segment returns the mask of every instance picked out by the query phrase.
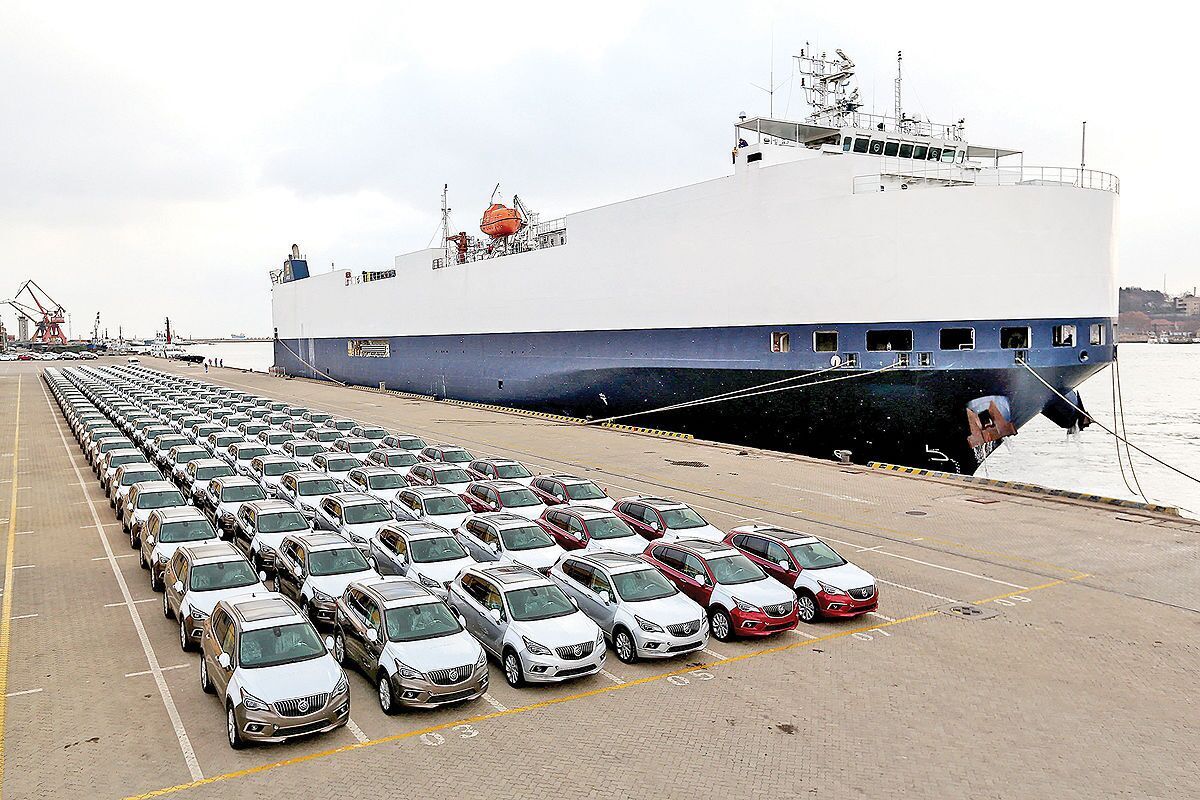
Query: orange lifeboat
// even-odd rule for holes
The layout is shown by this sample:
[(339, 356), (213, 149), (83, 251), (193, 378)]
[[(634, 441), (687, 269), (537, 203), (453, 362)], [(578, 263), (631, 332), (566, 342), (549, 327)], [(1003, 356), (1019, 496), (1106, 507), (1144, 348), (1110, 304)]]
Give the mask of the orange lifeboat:
[(494, 239), (510, 236), (518, 232), (525, 224), (516, 208), (510, 208), (498, 203), (492, 203), (485, 211), (481, 220), (480, 228), (483, 233)]

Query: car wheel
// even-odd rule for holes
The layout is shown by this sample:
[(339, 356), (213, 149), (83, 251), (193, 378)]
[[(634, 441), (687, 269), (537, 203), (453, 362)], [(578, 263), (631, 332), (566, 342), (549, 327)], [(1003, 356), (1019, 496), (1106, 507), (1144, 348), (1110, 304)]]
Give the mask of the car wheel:
[(335, 660), (339, 665), (343, 665), (345, 661), (345, 642), (342, 629), (338, 627), (335, 632), (334, 637), (334, 645), (332, 654)]
[(391, 686), (390, 680), (386, 672), (381, 671), (377, 683), (377, 690), (380, 706), (384, 713), (390, 715), (395, 713), (397, 709)]
[(724, 609), (717, 607), (710, 610), (710, 627), (713, 634), (719, 641), (726, 642), (733, 638), (733, 625), (728, 613)]
[(521, 688), (525, 683), (522, 666), (519, 657), (514, 650), (509, 649), (505, 651), (503, 661), (504, 671), (507, 682), (514, 688)]
[(810, 592), (801, 590), (797, 595), (797, 607), (798, 617), (801, 622), (810, 623), (816, 620), (819, 615), (819, 608), (816, 599)]
[(200, 661), (200, 684), (203, 691), (208, 694), (214, 694), (215, 690), (208, 673), (206, 659), (202, 654)]
[(245, 742), (242, 738), (237, 723), (236, 716), (233, 705), (230, 703), (227, 707), (227, 734), (229, 745), (232, 749), (236, 750), (241, 749), (245, 746)]
[(631, 664), (637, 660), (636, 645), (632, 635), (625, 628), (617, 628), (613, 638), (614, 648), (618, 658), (624, 663)]
[(280, 580), (278, 574), (276, 574), (273, 579), (273, 590), (277, 593), (282, 593), (282, 590)]
[(172, 619), (174, 615), (170, 607), (168, 597), (164, 591), (163, 596), (163, 609), (164, 617), (168, 619)]
[(139, 551), (138, 558), (139, 556), (139, 563), (140, 567), (144, 570), (148, 569), (148, 564), (145, 558), (145, 554)]
[(161, 577), (153, 569), (148, 566), (147, 568), (150, 570), (150, 586), (152, 591), (159, 592), (164, 591), (164, 585)]
[(188, 652), (194, 649), (188, 630), (187, 623), (187, 616), (181, 613), (179, 623), (179, 642), (182, 651)]

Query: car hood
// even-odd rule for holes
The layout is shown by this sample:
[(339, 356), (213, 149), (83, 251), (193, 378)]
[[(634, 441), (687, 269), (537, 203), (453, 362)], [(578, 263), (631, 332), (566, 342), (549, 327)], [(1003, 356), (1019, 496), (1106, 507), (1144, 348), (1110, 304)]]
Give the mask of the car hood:
[(453, 560), (431, 563), (414, 563), (411, 568), (416, 572), (436, 581), (442, 586), (454, 579), (463, 568), (475, 564), (475, 559), (468, 557)]
[(672, 625), (699, 620), (704, 616), (704, 611), (698, 604), (682, 593), (671, 596), (647, 601), (626, 603), (626, 607), (635, 614), (644, 618), (662, 625)]
[(466, 666), (472, 669), (477, 662), (482, 649), (479, 643), (465, 630), (456, 634), (428, 639), (403, 642), (390, 642), (387, 647), (388, 653), (408, 666), (421, 672)]
[(380, 528), (384, 525), (388, 524), (388, 521), (376, 522), (356, 524), (342, 524), (347, 534), (351, 534), (363, 540), (369, 540), (376, 535)]
[(525, 565), (536, 570), (546, 569), (554, 565), (565, 551), (559, 546), (555, 545), (535, 549), (514, 551), (505, 551), (502, 556), (513, 562)]
[(503, 509), (504, 512), (516, 515), (532, 521), (540, 518), (547, 507), (543, 504), (539, 504), (531, 506), (515, 507), (507, 507)]
[(874, 579), (871, 574), (852, 564), (848, 563), (841, 566), (821, 569), (806, 570), (802, 573), (810, 578), (815, 579), (844, 590), (874, 585)]
[(265, 702), (272, 703), (282, 700), (331, 692), (343, 675), (342, 669), (328, 653), (319, 657), (289, 664), (251, 669), (240, 668), (238, 672), (239, 682), (244, 690)]
[(611, 511), (615, 507), (616, 501), (608, 496), (600, 499), (594, 499), (574, 501), (569, 501), (569, 505), (576, 506), (585, 506), (599, 508)]
[(665, 532), (664, 537), (668, 541), (672, 539), (698, 539), (716, 542), (722, 542), (725, 538), (726, 534), (714, 526), (710, 525), (705, 526), (678, 530), (669, 530)]
[(335, 598), (340, 597), (351, 582), (358, 580), (364, 580), (378, 576), (374, 570), (369, 569), (364, 571), (328, 576), (309, 576), (308, 583), (324, 593)]
[(577, 609), (574, 613), (564, 616), (529, 622), (513, 621), (512, 626), (515, 633), (526, 636), (537, 643), (553, 648), (597, 640), (599, 629), (593, 621)]
[(223, 600), (257, 592), (267, 593), (269, 591), (262, 583), (257, 583), (250, 586), (208, 591), (200, 591), (190, 590), (184, 595), (181, 605), (185, 613), (195, 610), (201, 611), (210, 616), (216, 603)]
[(453, 530), (461, 526), (469, 517), (473, 515), (471, 511), (470, 513), (442, 515), (425, 515), (423, 519), (448, 529)]
[(769, 577), (761, 580), (747, 583), (721, 586), (723, 591), (748, 603), (758, 606), (777, 604), (793, 600), (795, 596), (793, 591), (784, 585)]
[(588, 551), (609, 551), (634, 555), (638, 555), (645, 551), (646, 540), (636, 535), (599, 540), (590, 538), (584, 549)]
[(459, 494), (461, 494), (465, 492), (470, 484), (469, 480), (468, 482), (448, 483), (441, 483), (437, 484), (438, 487), (447, 489)]

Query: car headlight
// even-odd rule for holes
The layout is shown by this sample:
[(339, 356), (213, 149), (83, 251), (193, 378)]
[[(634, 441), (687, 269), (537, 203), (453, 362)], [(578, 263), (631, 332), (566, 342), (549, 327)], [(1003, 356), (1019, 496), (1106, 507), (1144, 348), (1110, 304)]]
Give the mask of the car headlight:
[(442, 585), (422, 574), (419, 574), (419, 580), (420, 584), (427, 587), (437, 589), (443, 588)]
[(424, 680), (425, 676), (421, 672), (410, 667), (399, 660), (395, 659), (396, 672), (401, 678), (413, 680)]
[(733, 600), (739, 610), (749, 613), (762, 613), (762, 609), (759, 607), (741, 600), (733, 596)]
[(487, 660), (485, 651), (481, 649), (475, 666), (476, 670), (480, 670), (486, 668)]
[(818, 580), (818, 583), (822, 591), (831, 595), (841, 595), (845, 594), (844, 590)]
[(603, 652), (606, 646), (604, 634), (602, 629), (598, 631), (596, 643), (596, 650)]
[(157, 561), (159, 565), (165, 565), (169, 562), (169, 558), (165, 555), (161, 554), (157, 557)]
[(256, 711), (269, 711), (269, 706), (267, 703), (247, 692), (243, 688), (242, 695), (242, 704), (247, 710)]
[(208, 615), (204, 611), (197, 609), (192, 609), (190, 612), (190, 617), (195, 620), (201, 620), (206, 619)]
[(313, 599), (318, 602), (330, 603), (334, 602), (334, 598), (328, 594), (318, 589), (314, 588), (313, 591)]
[(348, 692), (348, 680), (344, 671), (343, 671), (339, 679), (332, 692), (333, 695), (337, 695)]
[(635, 615), (635, 620), (640, 628), (644, 631), (654, 633), (664, 633), (663, 629), (660, 625)]
[(552, 655), (550, 649), (524, 636), (522, 636), (523, 641), (527, 650), (533, 655), (548, 656)]

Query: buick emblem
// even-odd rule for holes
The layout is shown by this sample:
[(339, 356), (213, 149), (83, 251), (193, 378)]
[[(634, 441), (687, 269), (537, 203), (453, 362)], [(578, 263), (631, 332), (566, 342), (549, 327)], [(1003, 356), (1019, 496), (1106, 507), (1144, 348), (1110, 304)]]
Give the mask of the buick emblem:
[(578, 644), (573, 647), (573, 652), (576, 657), (582, 657), (584, 648), (582, 644)]
[(454, 668), (449, 671), (449, 678), (451, 682), (457, 681), (459, 677), (459, 672), (457, 668)]
[(298, 701), (297, 706), (298, 711), (302, 713), (307, 712), (309, 708), (309, 702), (307, 698), (303, 698)]

